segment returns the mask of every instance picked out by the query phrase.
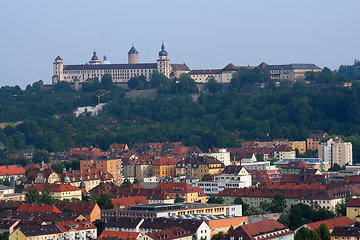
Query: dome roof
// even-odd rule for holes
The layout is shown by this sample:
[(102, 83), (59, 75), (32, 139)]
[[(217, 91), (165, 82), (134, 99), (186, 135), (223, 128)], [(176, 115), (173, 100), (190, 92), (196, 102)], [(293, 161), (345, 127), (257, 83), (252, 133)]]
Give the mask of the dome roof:
[(62, 60), (64, 60), (58, 55), (55, 60), (55, 61)]
[(64, 182), (70, 182), (70, 178), (67, 176), (65, 177), (64, 178)]
[(96, 55), (96, 51), (94, 51), (93, 54), (93, 56), (91, 60), (98, 60), (98, 57)]
[(133, 47), (135, 46), (132, 46), (128, 53), (129, 54), (138, 54), (138, 51)]
[(161, 50), (159, 53), (160, 58), (162, 56), (167, 56), (167, 51), (165, 51), (165, 48), (164, 43), (162, 43)]

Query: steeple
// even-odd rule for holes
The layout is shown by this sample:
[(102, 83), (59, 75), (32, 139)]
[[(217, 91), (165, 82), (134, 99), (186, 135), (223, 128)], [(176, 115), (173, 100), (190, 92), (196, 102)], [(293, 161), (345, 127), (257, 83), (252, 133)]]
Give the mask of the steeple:
[(166, 60), (167, 55), (167, 52), (165, 50), (165, 46), (163, 41), (162, 43), (161, 48), (161, 52), (160, 50), (159, 55), (160, 59), (163, 59), (164, 56)]

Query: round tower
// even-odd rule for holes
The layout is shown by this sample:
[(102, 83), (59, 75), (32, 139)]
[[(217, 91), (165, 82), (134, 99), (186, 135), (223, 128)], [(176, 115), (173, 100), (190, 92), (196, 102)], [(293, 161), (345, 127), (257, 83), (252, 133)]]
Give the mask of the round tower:
[(132, 46), (128, 53), (128, 64), (138, 64), (138, 51), (133, 47), (135, 46)]

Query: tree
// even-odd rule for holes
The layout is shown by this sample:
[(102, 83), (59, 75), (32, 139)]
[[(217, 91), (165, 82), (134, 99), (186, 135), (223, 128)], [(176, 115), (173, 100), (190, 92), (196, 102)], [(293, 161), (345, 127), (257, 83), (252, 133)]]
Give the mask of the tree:
[(324, 223), (322, 223), (317, 231), (318, 235), (320, 236), (321, 240), (330, 240), (331, 236), (330, 232), (326, 224)]
[(221, 231), (218, 233), (213, 235), (211, 239), (212, 240), (218, 240), (222, 239), (224, 235), (222, 231)]
[(174, 202), (176, 203), (180, 203), (185, 201), (186, 200), (178, 195), (180, 194), (176, 194)]
[(231, 225), (228, 230), (227, 233), (228, 234), (234, 231), (234, 229), (233, 225)]
[(110, 74), (104, 74), (102, 77), (101, 82), (103, 89), (110, 90), (112, 89), (113, 83), (112, 75)]
[(208, 203), (222, 204), (224, 203), (224, 199), (221, 197), (215, 196), (213, 196), (209, 198), (207, 202)]
[(237, 204), (242, 205), (242, 212), (244, 216), (249, 216), (247, 215), (248, 213), (247, 211), (249, 207), (249, 204), (247, 204), (243, 201), (241, 197), (236, 197), (233, 203), (233, 204)]
[(52, 197), (52, 195), (50, 191), (46, 189), (45, 189), (41, 192), (39, 202), (41, 204), (46, 204), (50, 205), (55, 203), (57, 201), (56, 199)]
[(64, 81), (60, 81), (60, 82), (54, 85), (53, 87), (53, 91), (56, 92), (64, 93), (65, 92), (70, 92), (72, 91), (71, 84), (68, 82)]
[(335, 207), (336, 212), (338, 216), (346, 216), (346, 207), (351, 198), (351, 195), (349, 194), (347, 194), (345, 198), (341, 203), (337, 203)]
[[(182, 94), (183, 93), (197, 93), (198, 91), (198, 89), (196, 83), (189, 75), (184, 74), (182, 75), (181, 75), (179, 79), (175, 80), (176, 85), (173, 85), (173, 93), (177, 94), (178, 93)], [(176, 82), (177, 80), (177, 84)]]
[(131, 183), (129, 179), (125, 178), (127, 179), (124, 179), (123, 183), (121, 184), (121, 188), (130, 188), (131, 187)]
[(6, 232), (4, 232), (0, 234), (0, 240), (8, 240), (9, 239), (9, 235), (10, 235), (8, 231)]
[(294, 239), (297, 240), (321, 240), (321, 239), (317, 232), (314, 230), (305, 227), (301, 227), (296, 233)]
[(28, 203), (32, 203), (36, 204), (40, 202), (40, 198), (41, 198), (40, 194), (37, 190), (29, 189), (25, 195), (25, 202)]
[(96, 219), (94, 222), (94, 224), (97, 228), (97, 237), (99, 237), (104, 229), (105, 229), (105, 225), (104, 221), (100, 220), (101, 219)]
[(210, 76), (209, 78), (208, 76), (207, 83), (207, 88), (210, 93), (218, 93), (223, 91), (223, 85), (220, 83), (219, 83), (216, 81), (214, 76)]
[(283, 213), (286, 207), (286, 201), (285, 197), (281, 194), (275, 194), (271, 204), (271, 211), (274, 213)]
[(35, 152), (33, 156), (33, 159), (32, 159), (34, 163), (39, 163), (43, 162), (45, 163), (49, 162), (48, 155), (49, 157), (49, 152), (45, 150), (39, 150), (35, 151)]
[(99, 196), (94, 199), (97, 203), (99, 205), (100, 209), (113, 209), (114, 207), (113, 203), (112, 202), (109, 194), (100, 194)]

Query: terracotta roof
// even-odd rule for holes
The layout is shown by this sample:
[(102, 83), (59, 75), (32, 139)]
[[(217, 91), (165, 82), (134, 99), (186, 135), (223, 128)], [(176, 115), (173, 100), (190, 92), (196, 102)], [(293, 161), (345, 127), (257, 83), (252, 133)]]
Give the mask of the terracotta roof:
[(178, 160), (174, 158), (157, 158), (153, 161), (153, 165), (159, 166), (164, 165), (176, 165)]
[(96, 229), (96, 226), (89, 221), (90, 220), (85, 219), (83, 220), (72, 221), (58, 222), (57, 221), (56, 226), (64, 232), (68, 232), (69, 230), (67, 226), (73, 225), (77, 225), (78, 226), (74, 231), (80, 230), (95, 229)]
[(31, 220), (46, 221), (55, 222), (59, 221), (74, 220), (79, 217), (79, 214), (73, 213), (72, 214), (68, 213), (43, 212), (24, 211), (6, 210), (7, 211), (2, 211), (0, 214), (0, 219), (5, 219), (22, 220), (20, 221), (27, 220)]
[(8, 165), (4, 166), (0, 166), (0, 176), (6, 176), (19, 175), (23, 175), (25, 174), (25, 170), (22, 166), (18, 165)]
[[(26, 170), (30, 168), (34, 169), (35, 168), (39, 168), (39, 170), (41, 166), (40, 165), (42, 164), (28, 164), (23, 168)], [(52, 163), (44, 163), (44, 169), (47, 169), (51, 167)]]
[(265, 220), (239, 226), (239, 227), (229, 234), (225, 235), (224, 240), (227, 240), (240, 237), (244, 237), (244, 240), (267, 239), (273, 239), (277, 237), (293, 234), (294, 232), (289, 229), (282, 224), (273, 219), (267, 219), (269, 220)]
[(143, 223), (141, 224), (140, 228), (143, 229), (148, 229), (157, 230), (175, 227), (179, 226), (191, 233), (195, 233), (199, 227), (203, 222), (203, 220), (193, 219), (184, 219), (178, 220), (180, 219), (162, 218), (145, 218)]
[(141, 233), (137, 232), (119, 231), (114, 231), (104, 230), (101, 234), (98, 239), (101, 238), (103, 238), (116, 237), (117, 239), (132, 240), (138, 239), (141, 235)]
[(67, 206), (71, 207), (73, 213), (76, 213), (81, 214), (85, 216), (91, 214), (94, 209), (97, 205), (97, 203), (83, 202), (67, 202), (59, 201), (55, 203), (55, 206), (62, 211), (64, 211), (65, 207)]
[(143, 196), (134, 196), (136, 197), (132, 197), (116, 198), (112, 199), (112, 203), (114, 204), (114, 208), (116, 209), (121, 208), (127, 208), (130, 206), (143, 204), (147, 204), (148, 203), (145, 197)]
[(197, 187), (193, 187), (188, 184), (184, 182), (161, 182), (154, 188), (157, 189), (165, 189), (167, 192), (172, 193), (200, 193), (200, 195), (203, 195), (203, 191), (199, 188)]
[(301, 161), (295, 161), (297, 162), (291, 161), (281, 167), (282, 168), (286, 169), (291, 168), (299, 169), (312, 168), (311, 166)]
[(25, 191), (29, 191), (27, 190), (33, 189), (39, 191), (48, 190), (52, 192), (60, 192), (77, 191), (81, 189), (76, 187), (68, 184), (51, 184), (45, 183), (47, 184), (36, 184), (33, 186), (29, 187), (26, 189), (23, 190)]
[(57, 207), (53, 205), (41, 204), (24, 204), (20, 206), (19, 206), (17, 210), (18, 211), (27, 211), (44, 212), (50, 212), (61, 213), (61, 212)]
[(323, 223), (326, 224), (327, 228), (330, 230), (331, 230), (336, 227), (343, 227), (347, 226), (354, 225), (356, 222), (346, 216), (341, 216), (343, 217), (339, 217), (316, 222), (305, 224), (312, 229), (319, 229), (321, 224)]
[(185, 63), (183, 64), (170, 64), (172, 68), (173, 71), (190, 71), (190, 70), (186, 64)]
[(190, 236), (192, 236), (192, 234), (184, 230), (183, 228), (179, 227), (173, 227), (175, 228), (165, 229), (160, 231), (148, 233), (145, 234), (154, 240), (158, 240), (166, 238), (167, 239), (175, 239), (182, 238)]

